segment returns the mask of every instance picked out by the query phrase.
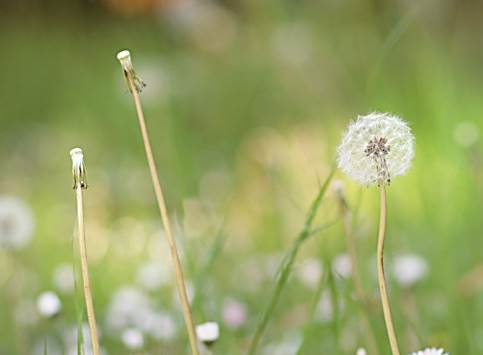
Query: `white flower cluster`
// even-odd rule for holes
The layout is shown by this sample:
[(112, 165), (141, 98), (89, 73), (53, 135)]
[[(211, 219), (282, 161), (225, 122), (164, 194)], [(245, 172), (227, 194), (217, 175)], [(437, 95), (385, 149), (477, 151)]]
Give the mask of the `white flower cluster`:
[(338, 149), (338, 167), (351, 178), (364, 185), (378, 184), (383, 183), (388, 184), (392, 178), (406, 173), (414, 156), (414, 138), (408, 125), (401, 118), (385, 113), (371, 113), (365, 116), (359, 116), (357, 120), (350, 124)]
[(439, 349), (435, 348), (427, 348), (427, 349), (412, 353), (409, 355), (447, 355), (449, 354), (445, 352), (444, 349), (440, 348)]

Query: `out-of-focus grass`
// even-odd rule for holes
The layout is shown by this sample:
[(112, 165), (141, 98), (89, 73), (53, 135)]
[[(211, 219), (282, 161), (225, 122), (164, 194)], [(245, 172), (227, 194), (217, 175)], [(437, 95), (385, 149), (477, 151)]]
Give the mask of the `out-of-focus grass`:
[[(13, 353), (18, 331), (13, 323), (16, 300), (34, 300), (40, 291), (53, 288), (52, 272), (60, 262), (71, 262), (71, 241), (74, 217), (68, 150), (75, 145), (84, 147), (90, 185), (86, 195), (91, 272), (96, 307), (103, 331), (103, 346), (111, 353), (127, 353), (117, 337), (104, 330), (107, 308), (115, 288), (136, 282), (137, 267), (151, 257), (160, 233), (134, 114), (115, 56), (118, 49), (131, 48), (138, 73), (148, 84), (143, 97), (156, 155), (172, 213), (178, 218), (186, 258), (195, 266), (188, 276), (196, 278), (196, 265), (212, 244), (222, 219), (227, 240), (204, 282), (203, 317), (222, 322), (222, 334), (217, 350), (221, 353), (244, 353), (266, 299), (273, 274), (267, 264), (277, 263), (303, 224), (304, 214), (318, 187), (318, 178), (326, 175), (344, 125), (358, 114), (376, 110), (398, 113), (410, 122), (417, 140), (415, 163), (407, 176), (396, 179), (388, 191), (389, 207), (387, 261), (402, 251), (422, 255), (430, 265), (428, 277), (411, 291), (420, 316), (415, 330), (423, 344), (443, 345), (455, 353), (475, 354), (483, 351), (481, 339), (483, 306), (482, 292), (464, 300), (455, 289), (463, 274), (481, 262), (482, 158), (481, 139), (471, 142), (471, 132), (461, 135), (461, 124), (468, 121), (481, 133), (483, 126), (481, 100), (482, 83), (481, 5), (469, 3), (460, 7), (456, 2), (413, 4), (363, 1), (314, 3), (246, 2), (236, 11), (227, 9), (214, 31), (201, 28), (179, 32), (164, 19), (146, 18), (128, 19), (102, 15), (56, 17), (52, 15), (3, 16), (0, 25), (2, 84), (0, 88), (0, 194), (20, 196), (32, 206), (37, 226), (31, 246), (16, 253), (1, 251), (1, 298), (5, 312), (0, 312), (0, 353)], [(332, 323), (316, 323), (304, 354), (318, 353), (325, 344), (334, 344), (333, 323), (339, 327), (340, 353), (350, 353), (362, 343), (353, 329), (359, 306), (351, 299), (351, 282), (338, 278), (333, 282), (344, 306)], [(292, 278), (263, 340), (277, 344), (303, 330), (314, 291)], [(363, 192), (357, 235), (366, 290), (376, 293), (374, 271), (376, 200), (375, 192), (370, 188)], [(62, 295), (63, 310), (57, 319), (22, 328), (30, 346), (43, 340), (47, 333), (60, 339), (62, 327), (76, 323), (75, 295)], [(328, 261), (344, 251), (342, 225), (308, 242), (298, 260), (312, 257)], [(235, 331), (223, 325), (221, 309), (225, 298), (234, 297), (247, 305), (248, 322)], [(389, 279), (396, 327), (406, 350), (406, 322), (403, 310), (404, 294), (391, 275)], [(180, 354), (187, 349), (181, 326), (177, 337), (171, 341), (147, 342), (146, 348)], [(171, 310), (179, 317), (170, 285), (149, 293), (158, 307)], [(382, 353), (388, 350), (381, 313), (372, 316)], [(320, 211), (317, 223), (327, 222), (336, 212), (335, 197)], [(349, 199), (356, 200), (357, 186), (347, 181)], [(160, 247), (159, 260), (168, 267), (167, 256)]]

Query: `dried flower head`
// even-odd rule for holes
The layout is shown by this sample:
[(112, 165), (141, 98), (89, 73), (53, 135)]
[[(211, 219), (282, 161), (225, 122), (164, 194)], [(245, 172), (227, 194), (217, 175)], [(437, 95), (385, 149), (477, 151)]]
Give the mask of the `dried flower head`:
[(338, 149), (338, 167), (350, 177), (364, 185), (378, 184), (383, 183), (388, 185), (393, 177), (405, 174), (409, 167), (414, 155), (414, 137), (407, 123), (398, 117), (385, 113), (371, 113), (365, 116), (359, 116), (356, 121), (350, 124)]
[(83, 152), (81, 148), (75, 148), (70, 151), (72, 162), (72, 169), (74, 184), (73, 188), (75, 189), (80, 186), (83, 189), (87, 189), (86, 171), (83, 160)]
[(427, 348), (427, 349), (412, 353), (409, 355), (449, 355), (442, 348), (438, 349), (434, 348)]
[(132, 64), (130, 52), (127, 50), (122, 50), (117, 54), (117, 58), (120, 62), (123, 69), (124, 75), (127, 82), (129, 88), (130, 88), (129, 81), (129, 77), (131, 77), (134, 85), (137, 92), (140, 93), (146, 85), (142, 79), (137, 75), (134, 69)]

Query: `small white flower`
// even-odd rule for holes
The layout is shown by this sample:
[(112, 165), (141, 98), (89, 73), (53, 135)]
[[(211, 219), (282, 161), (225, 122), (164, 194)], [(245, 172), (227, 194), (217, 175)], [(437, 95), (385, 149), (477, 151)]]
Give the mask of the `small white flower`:
[(121, 339), (124, 345), (128, 348), (132, 350), (137, 350), (141, 349), (144, 345), (144, 338), (142, 332), (135, 328), (130, 328), (125, 330), (124, 330), (121, 335)]
[(81, 187), (82, 189), (86, 189), (87, 185), (86, 172), (83, 159), (83, 152), (81, 148), (74, 148), (70, 150), (70, 154), (72, 161), (72, 171), (74, 182), (73, 188)]
[(356, 355), (367, 355), (367, 351), (363, 348), (358, 348), (356, 352)]
[(34, 221), (32, 213), (29, 207), (20, 199), (13, 197), (0, 197), (0, 248), (17, 250), (26, 246), (31, 240), (34, 228)]
[(38, 298), (37, 301), (37, 307), (40, 314), (44, 317), (48, 318), (52, 317), (56, 315), (61, 311), (62, 305), (60, 300), (58, 296), (53, 292), (50, 291), (42, 293)]
[(439, 349), (435, 348), (427, 348), (427, 349), (411, 353), (410, 355), (447, 355), (449, 354), (445, 352), (444, 349), (440, 348)]
[(206, 345), (210, 345), (217, 341), (219, 337), (219, 327), (218, 323), (214, 322), (207, 322), (196, 326), (196, 333), (199, 340)]
[(407, 123), (398, 117), (385, 113), (372, 113), (365, 116), (359, 116), (357, 120), (350, 124), (338, 149), (338, 167), (351, 178), (364, 185), (384, 183), (388, 184), (392, 178), (405, 174), (409, 167), (414, 155), (414, 138)]
[(394, 275), (399, 284), (406, 287), (410, 287), (426, 276), (428, 269), (427, 261), (418, 255), (410, 254), (401, 255), (395, 256), (394, 260), (393, 269)]

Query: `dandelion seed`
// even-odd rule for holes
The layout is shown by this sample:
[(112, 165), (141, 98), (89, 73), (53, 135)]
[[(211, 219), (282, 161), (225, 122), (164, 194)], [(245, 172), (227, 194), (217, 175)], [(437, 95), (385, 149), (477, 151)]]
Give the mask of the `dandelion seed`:
[(196, 333), (198, 340), (204, 344), (204, 345), (209, 346), (213, 345), (218, 339), (219, 337), (219, 327), (218, 323), (214, 322), (207, 322), (196, 326)]
[(338, 149), (338, 165), (341, 170), (353, 179), (364, 185), (378, 184), (380, 183), (389, 184), (392, 178), (405, 174), (409, 167), (414, 155), (414, 138), (408, 125), (399, 117), (384, 113), (372, 113), (365, 116), (359, 116), (357, 120), (350, 124)]
[(439, 348), (440, 349), (435, 348), (427, 348), (427, 349), (411, 353), (410, 355), (450, 355), (443, 350), (445, 349)]
[(62, 305), (60, 300), (58, 296), (53, 292), (49, 291), (43, 293), (38, 297), (37, 302), (37, 308), (41, 316), (46, 318), (50, 318), (55, 316), (61, 311)]

